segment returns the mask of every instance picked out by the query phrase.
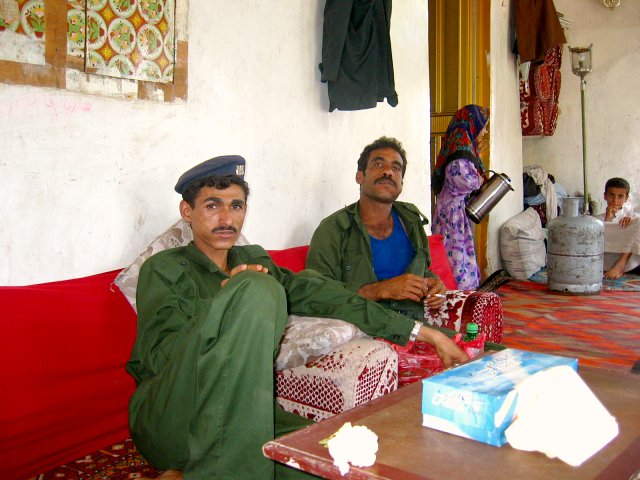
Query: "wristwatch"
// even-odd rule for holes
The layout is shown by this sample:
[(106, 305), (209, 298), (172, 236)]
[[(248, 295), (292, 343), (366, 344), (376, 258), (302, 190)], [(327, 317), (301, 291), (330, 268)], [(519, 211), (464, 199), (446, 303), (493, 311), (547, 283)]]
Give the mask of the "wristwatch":
[(423, 322), (415, 321), (415, 323), (409, 337), (409, 342), (413, 342), (416, 340), (422, 326), (423, 326)]

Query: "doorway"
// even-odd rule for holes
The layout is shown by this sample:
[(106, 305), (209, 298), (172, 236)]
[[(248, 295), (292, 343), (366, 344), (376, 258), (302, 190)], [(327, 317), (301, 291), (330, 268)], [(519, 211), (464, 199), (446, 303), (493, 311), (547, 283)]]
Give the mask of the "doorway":
[[(431, 131), (430, 144), (431, 172), (433, 170), (442, 139), (452, 115), (460, 108), (468, 104), (477, 104), (490, 107), (490, 79), (489, 72), (490, 30), (490, 0), (428, 0), (429, 22), (429, 42), (430, 96), (431, 107), (430, 118)], [(487, 277), (487, 220), (473, 227), (477, 259), (483, 279)], [(490, 148), (481, 156), (486, 168), (490, 169)], [(436, 197), (431, 193), (432, 217), (434, 216)]]

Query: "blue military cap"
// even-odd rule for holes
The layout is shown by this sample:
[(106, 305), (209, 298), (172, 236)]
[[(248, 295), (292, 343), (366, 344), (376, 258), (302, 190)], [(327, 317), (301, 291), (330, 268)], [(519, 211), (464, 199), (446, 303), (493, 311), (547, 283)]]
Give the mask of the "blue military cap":
[(197, 180), (211, 176), (226, 176), (231, 175), (243, 178), (245, 170), (245, 160), (242, 156), (236, 155), (226, 155), (212, 158), (193, 167), (182, 174), (175, 186), (175, 192), (182, 194), (191, 183)]

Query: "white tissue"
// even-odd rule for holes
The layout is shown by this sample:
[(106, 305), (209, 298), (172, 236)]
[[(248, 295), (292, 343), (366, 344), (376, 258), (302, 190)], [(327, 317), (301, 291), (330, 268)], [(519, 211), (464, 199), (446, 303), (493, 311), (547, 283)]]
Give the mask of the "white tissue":
[(571, 367), (561, 366), (539, 372), (529, 377), (516, 386), (518, 401), (516, 412), (516, 419), (505, 431), (507, 440), (513, 448), (529, 451), (541, 451), (551, 458), (556, 457), (572, 466), (579, 466), (618, 435), (618, 424), (580, 377)]
[(367, 467), (373, 465), (376, 459), (376, 453), (378, 449), (378, 438), (376, 434), (364, 426), (353, 426), (350, 422), (346, 422), (327, 442), (327, 446), (336, 466), (337, 466), (343, 476), (350, 470), (350, 464), (359, 467)]

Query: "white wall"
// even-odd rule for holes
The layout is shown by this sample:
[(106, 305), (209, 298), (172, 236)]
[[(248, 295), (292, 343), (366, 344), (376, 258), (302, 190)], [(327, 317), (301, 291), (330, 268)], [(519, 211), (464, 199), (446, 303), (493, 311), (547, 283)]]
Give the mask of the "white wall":
[(0, 190), (5, 195), (0, 210), (4, 225), (0, 233), (0, 285), (16, 285), (79, 277), (122, 267), (132, 260), (153, 238), (178, 218), (178, 195), (172, 190), (178, 175), (193, 165), (218, 154), (237, 153), (247, 157), (247, 179), (252, 189), (245, 236), (267, 248), (281, 248), (307, 243), (316, 225), (325, 216), (357, 198), (358, 192), (354, 179), (357, 157), (363, 146), (383, 134), (395, 136), (404, 142), (410, 160), (402, 199), (416, 203), (425, 213), (430, 211), (428, 189), (429, 121), (427, 0), (405, 0), (394, 2), (392, 36), (396, 84), (400, 103), (395, 109), (383, 103), (373, 110), (328, 113), (326, 86), (319, 79), (323, 1), (273, 0), (190, 0), (188, 22), (189, 46), (189, 101), (167, 104), (112, 99), (49, 89), (0, 84), (0, 127), (3, 149), (0, 159)]
[(513, 26), (513, 1), (491, 2), (491, 52), (490, 57), (491, 73), (491, 118), (490, 122), (491, 142), (491, 166), (493, 171), (506, 174), (512, 181), (512, 185), (515, 191), (509, 191), (501, 201), (494, 208), (488, 217), (487, 258), (488, 275), (502, 267), (498, 247), (499, 229), (506, 220), (522, 211), (522, 141), (520, 121), (520, 111), (517, 63), (512, 51), (514, 39)]
[[(640, 110), (637, 105), (640, 100), (640, 0), (622, 0), (621, 5), (614, 11), (605, 8), (599, 0), (554, 0), (555, 8), (573, 23), (565, 32), (569, 46), (574, 47), (593, 45), (593, 71), (586, 76), (587, 173), (588, 189), (592, 197), (603, 205), (602, 196), (605, 181), (612, 176), (623, 176), (631, 183), (636, 209), (640, 195), (640, 171), (638, 167), (640, 155)], [(572, 194), (583, 191), (580, 79), (571, 72), (570, 53), (564, 45), (561, 72), (562, 77), (559, 101), (559, 117), (556, 131), (552, 137), (524, 137), (523, 152), (525, 165), (538, 164), (554, 176)]]

